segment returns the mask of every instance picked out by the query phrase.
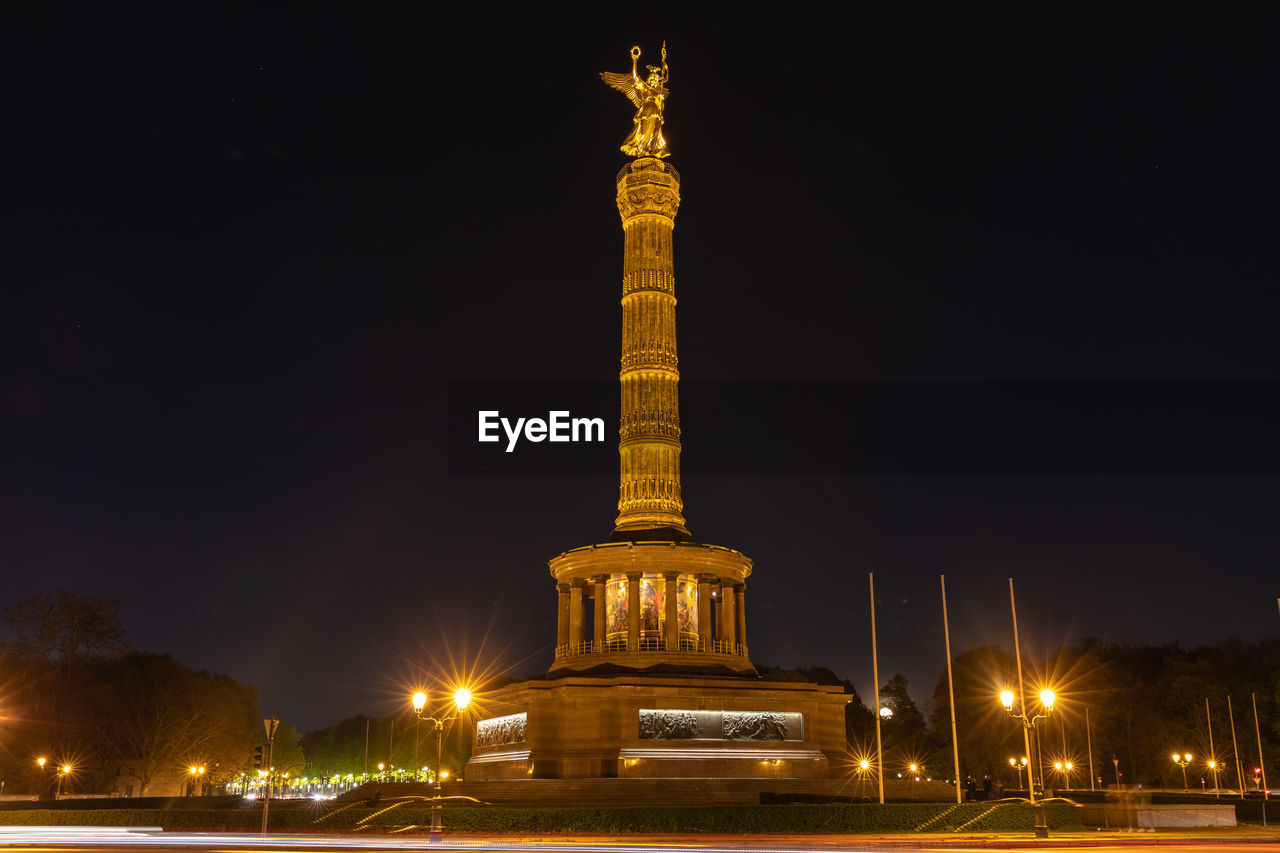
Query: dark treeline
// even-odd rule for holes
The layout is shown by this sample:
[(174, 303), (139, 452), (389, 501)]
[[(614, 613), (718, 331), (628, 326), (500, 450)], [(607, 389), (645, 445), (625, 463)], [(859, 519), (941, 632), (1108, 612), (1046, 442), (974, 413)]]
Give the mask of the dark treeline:
[[(1027, 778), (1008, 763), (1026, 756), (1048, 787), (1089, 787), (1091, 743), (1094, 782), (1182, 788), (1182, 770), (1170, 760), (1174, 751), (1195, 756), (1188, 770), (1189, 785), (1213, 787), (1210, 757), (1218, 761), (1220, 787), (1254, 789), (1254, 768), (1260, 766), (1253, 711), (1255, 698), (1268, 781), (1273, 787), (1280, 778), (1280, 639), (1246, 645), (1236, 640), (1188, 649), (1175, 645), (1109, 644), (1097, 639), (1087, 639), (1061, 650), (1049, 664), (1023, 660), (1029, 714), (1040, 713), (1034, 697), (1046, 685), (1058, 693), (1053, 714), (1033, 730), (1031, 755), (1024, 746), (1023, 730), (1003, 709), (997, 695), (1007, 687), (1017, 692), (1017, 674), (1013, 654), (991, 646), (964, 651), (953, 660), (961, 779), (990, 777), (1011, 788)], [(948, 780), (954, 776), (947, 673), (943, 669), (924, 714), (908, 693), (906, 680), (897, 674), (881, 686), (880, 701), (893, 715), (881, 718), (885, 775), (901, 774), (913, 762), (926, 767), (925, 775)], [(851, 766), (862, 757), (875, 760), (875, 729), (870, 696), (862, 696), (851, 683), (822, 668), (788, 669), (761, 667), (765, 678), (844, 684), (853, 696), (846, 714)], [(1069, 781), (1053, 768), (1057, 762), (1074, 765)]]
[[(1280, 769), (1280, 640), (1272, 639), (1246, 645), (1234, 639), (1218, 645), (1185, 649), (1175, 645), (1115, 645), (1088, 638), (1062, 649), (1050, 663), (1037, 666), (1023, 659), (1028, 694), (1047, 684), (1060, 694), (1052, 716), (1038, 727), (1047, 784), (1057, 788), (1052, 763), (1070, 760), (1077, 769), (1074, 784), (1088, 786), (1088, 742), (1092, 741), (1093, 774), (1105, 782), (1181, 788), (1182, 772), (1170, 759), (1173, 752), (1191, 752), (1195, 758), (1188, 770), (1189, 783), (1198, 786), (1201, 775), (1211, 787), (1214, 781), (1205, 764), (1212, 757), (1222, 764), (1220, 786), (1253, 788), (1253, 769), (1260, 765), (1251, 699), (1256, 698), (1265, 764), (1272, 786)], [(962, 774), (992, 774), (1012, 783), (1014, 775), (1007, 758), (1024, 756), (1021, 734), (994, 697), (1003, 685), (1017, 686), (1013, 655), (990, 646), (961, 653), (954, 662), (957, 725)], [(947, 685), (944, 671), (934, 691), (931, 723), (945, 754), (951, 746)]]
[[(63, 792), (98, 793), (107, 792), (118, 775), (137, 779), (136, 795), (146, 794), (162, 782), (171, 790), (185, 781), (188, 766), (204, 766), (203, 784), (220, 785), (246, 769), (262, 734), (256, 690), (223, 675), (195, 670), (167, 656), (135, 651), (127, 646), (116, 601), (62, 590), (52, 594), (38, 594), (6, 609), (3, 614), (17, 639), (0, 645), (0, 775), (10, 793), (48, 793), (57, 783), (58, 768), (69, 765), (73, 770), (60, 781)], [(43, 771), (36, 761), (43, 756), (47, 761)]]
[[(360, 714), (323, 729), (303, 734), (300, 739), (301, 746), (316, 775), (326, 776), (368, 773), (377, 775), (380, 762), (386, 774), (412, 774), (414, 768), (434, 768), (436, 763), (436, 729), (431, 722), (418, 722), (413, 712), (393, 717), (371, 718)], [(446, 726), (442, 752), (444, 769), (455, 779), (469, 758), (471, 750), (470, 726), (453, 721)], [(420, 778), (427, 778), (433, 770), (429, 769)]]

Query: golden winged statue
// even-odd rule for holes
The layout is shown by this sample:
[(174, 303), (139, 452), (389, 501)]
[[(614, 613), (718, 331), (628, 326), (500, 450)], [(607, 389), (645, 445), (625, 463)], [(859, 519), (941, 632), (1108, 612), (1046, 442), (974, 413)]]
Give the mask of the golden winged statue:
[(666, 45), (664, 41), (661, 52), (662, 66), (646, 66), (649, 75), (644, 79), (638, 74), (637, 65), (641, 52), (638, 46), (631, 47), (632, 69), (630, 74), (623, 73), (601, 72), (600, 76), (607, 85), (625, 94), (638, 109), (633, 120), (634, 129), (621, 147), (622, 151), (632, 157), (651, 157), (662, 158), (671, 156), (662, 133), (663, 112), (668, 92), (664, 85), (670, 77), (666, 57)]

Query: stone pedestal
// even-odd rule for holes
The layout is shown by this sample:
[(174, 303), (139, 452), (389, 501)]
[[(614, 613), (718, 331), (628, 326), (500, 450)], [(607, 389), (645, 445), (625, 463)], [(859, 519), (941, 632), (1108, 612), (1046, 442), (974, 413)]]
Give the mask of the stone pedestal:
[(529, 681), (503, 688), (484, 698), (484, 717), (476, 724), (473, 754), (464, 774), (469, 781), (541, 778), (642, 778), (825, 779), (846, 760), (844, 709), (851, 697), (841, 687), (789, 682), (768, 682), (738, 677), (658, 677), (631, 675), (576, 677)]

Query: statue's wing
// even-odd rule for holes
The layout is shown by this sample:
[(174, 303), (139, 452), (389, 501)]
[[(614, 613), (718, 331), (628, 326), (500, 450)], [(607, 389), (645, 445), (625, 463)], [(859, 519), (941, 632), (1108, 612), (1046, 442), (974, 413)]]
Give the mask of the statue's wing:
[(601, 72), (600, 76), (607, 85), (623, 93), (637, 108), (643, 104), (636, 90), (636, 80), (632, 74), (624, 73)]

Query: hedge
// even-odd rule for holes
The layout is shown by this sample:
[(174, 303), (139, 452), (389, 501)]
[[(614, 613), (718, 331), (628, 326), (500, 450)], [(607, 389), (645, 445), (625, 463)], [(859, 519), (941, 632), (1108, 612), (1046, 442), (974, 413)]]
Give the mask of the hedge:
[[(457, 832), (676, 833), (909, 833), (942, 814), (925, 828), (924, 832), (950, 832), (992, 809), (987, 803), (957, 805), (915, 804), (794, 805), (528, 809), (445, 806), (444, 828)], [(261, 813), (258, 807), (231, 810), (160, 810), (126, 809), (61, 811), (40, 810), (0, 813), (0, 825), (49, 825), (160, 826), (170, 830), (195, 829), (249, 830), (260, 826)], [(431, 808), (407, 806), (378, 810), (366, 807), (271, 810), (270, 828), (279, 831), (350, 831), (362, 828), (378, 831), (430, 824)], [(1031, 806), (1019, 803), (1000, 806), (964, 829), (975, 832), (1032, 830), (1033, 818)], [(1046, 819), (1052, 829), (1080, 829), (1079, 808), (1071, 804), (1047, 804)]]

